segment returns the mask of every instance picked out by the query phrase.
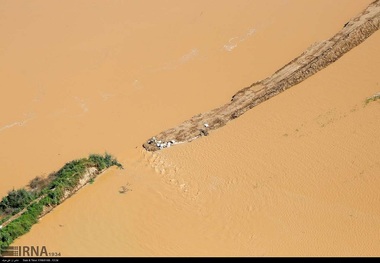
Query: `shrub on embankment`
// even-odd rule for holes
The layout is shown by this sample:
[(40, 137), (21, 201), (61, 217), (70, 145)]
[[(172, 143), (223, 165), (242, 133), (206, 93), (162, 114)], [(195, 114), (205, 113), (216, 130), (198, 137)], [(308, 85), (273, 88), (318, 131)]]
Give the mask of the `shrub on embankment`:
[[(66, 193), (73, 193), (76, 187), (80, 184), (80, 180), (84, 177), (89, 168), (96, 168), (96, 173), (90, 176), (90, 179), (95, 178), (97, 174), (112, 166), (116, 166), (121, 169), (124, 167), (114, 157), (107, 153), (104, 155), (92, 154), (87, 158), (78, 159), (65, 164), (59, 171), (50, 174), (46, 179), (39, 177), (34, 178), (29, 184), (27, 188), (10, 191), (7, 196), (3, 197), (0, 203), (0, 224), (2, 227), (0, 230), (0, 253), (6, 249), (16, 238), (28, 232), (42, 214), (45, 207), (54, 207), (61, 203), (64, 199)], [(13, 216), (15, 218), (10, 222), (6, 222)], [(19, 216), (16, 215), (22, 212)]]

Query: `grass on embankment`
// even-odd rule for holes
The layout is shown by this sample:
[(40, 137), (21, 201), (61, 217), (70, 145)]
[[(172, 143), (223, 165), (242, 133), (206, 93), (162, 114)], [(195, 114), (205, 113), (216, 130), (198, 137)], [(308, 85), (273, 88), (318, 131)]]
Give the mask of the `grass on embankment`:
[(373, 95), (374, 96), (368, 97), (365, 101), (365, 105), (366, 105), (371, 102), (373, 102), (379, 100), (380, 100), (380, 92)]
[[(60, 204), (65, 198), (65, 193), (75, 191), (75, 188), (80, 184), (80, 180), (84, 177), (89, 168), (96, 168), (97, 172), (89, 179), (92, 180), (102, 171), (112, 166), (116, 166), (121, 169), (124, 167), (117, 161), (117, 159), (106, 153), (104, 155), (92, 154), (87, 158), (78, 159), (65, 164), (59, 171), (52, 173), (46, 178), (37, 177), (30, 181), (28, 187), (21, 189), (10, 191), (7, 196), (3, 197), (0, 203), (0, 224), (2, 227), (0, 230), (0, 253), (6, 249), (15, 239), (28, 232), (42, 214), (45, 207), (54, 207)], [(14, 218), (10, 223), (8, 220)]]

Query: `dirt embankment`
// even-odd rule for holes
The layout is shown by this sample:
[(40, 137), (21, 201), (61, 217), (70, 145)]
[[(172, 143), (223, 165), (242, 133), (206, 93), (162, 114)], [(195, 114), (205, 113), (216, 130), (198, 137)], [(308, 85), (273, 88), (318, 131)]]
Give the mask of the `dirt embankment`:
[[(66, 199), (70, 197), (83, 187), (86, 185), (93, 179), (103, 171), (98, 172), (100, 171), (95, 167), (89, 167), (85, 173), (79, 181), (78, 185), (72, 190), (71, 191), (65, 190), (64, 195), (61, 199), (61, 203), (65, 201)], [(0, 229), (5, 227), (13, 221), (20, 217), (28, 208), (31, 205), (39, 201), (47, 195), (43, 195), (32, 202), (25, 208), (21, 211), (12, 217), (1, 225), (0, 224)], [(42, 212), (38, 218), (42, 218), (45, 215), (53, 210), (55, 206), (44, 206)]]
[(204, 113), (199, 114), (177, 126), (168, 130), (162, 132), (146, 141), (142, 146), (149, 151), (154, 151), (169, 147), (173, 145), (191, 141), (203, 136), (207, 136), (210, 131), (222, 127), (228, 122), (238, 117), (250, 109), (308, 78), (337, 60), (346, 53), (360, 44), (380, 28), (380, 0), (376, 0), (371, 4), (361, 13), (346, 23), (338, 33), (328, 40), (314, 44), (298, 57), (280, 69), (268, 78), (254, 83), (236, 93), (232, 98), (230, 102), (220, 107)]
[[(79, 190), (86, 185), (93, 179), (98, 175), (105, 171), (99, 171), (97, 168), (93, 167), (89, 167), (86, 172), (79, 181), (78, 185), (71, 191), (66, 190), (64, 193), (64, 195), (61, 200), (61, 203), (73, 195)], [(44, 206), (43, 211), (39, 217), (40, 218), (41, 218), (45, 215), (53, 210), (55, 206)]]

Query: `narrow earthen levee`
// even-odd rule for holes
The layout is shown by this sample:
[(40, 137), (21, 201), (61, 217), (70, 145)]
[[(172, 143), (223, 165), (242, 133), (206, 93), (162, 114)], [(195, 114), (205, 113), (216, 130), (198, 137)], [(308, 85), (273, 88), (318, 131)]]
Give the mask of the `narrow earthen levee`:
[(316, 43), (310, 47), (303, 53), (269, 77), (263, 80), (254, 83), (248, 87), (242, 89), (233, 96), (230, 102), (220, 107), (207, 112), (196, 115), (190, 119), (175, 127), (162, 132), (146, 141), (142, 146), (149, 151), (156, 151), (177, 144), (192, 141), (200, 137), (208, 135), (210, 131), (222, 127), (228, 122), (240, 116), (248, 110), (273, 97), (293, 86), (305, 80), (319, 71), (336, 61), (346, 53), (363, 42), (380, 28), (380, 0), (376, 0), (361, 13), (346, 23), (341, 30), (331, 38), (320, 43)]

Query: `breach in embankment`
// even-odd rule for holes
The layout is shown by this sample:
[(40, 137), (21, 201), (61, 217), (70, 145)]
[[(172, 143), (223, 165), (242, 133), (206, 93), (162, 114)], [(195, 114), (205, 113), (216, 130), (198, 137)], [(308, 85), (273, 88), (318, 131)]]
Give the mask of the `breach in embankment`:
[(179, 143), (189, 142), (203, 136), (207, 136), (210, 131), (221, 127), (231, 120), (235, 119), (250, 109), (308, 78), (337, 60), (353, 48), (359, 45), (379, 29), (380, 25), (380, 0), (377, 0), (368, 6), (364, 11), (354, 18), (347, 22), (339, 32), (331, 38), (323, 42), (314, 44), (298, 57), (280, 69), (268, 78), (254, 83), (236, 93), (232, 98), (230, 102), (220, 107), (204, 113), (197, 115), (177, 126), (168, 130), (162, 132), (146, 141), (142, 146), (149, 151), (154, 151), (169, 147)]
[(95, 177), (113, 165), (123, 169), (123, 166), (113, 157), (107, 153), (103, 155), (92, 154), (87, 158), (78, 159), (65, 164), (58, 172), (53, 172), (46, 178), (37, 177), (32, 180), (26, 188), (17, 190), (10, 191), (0, 202), (0, 254), (18, 237), (28, 232), (34, 224), (38, 222), (38, 219), (45, 215), (88, 183), (93, 181)]

